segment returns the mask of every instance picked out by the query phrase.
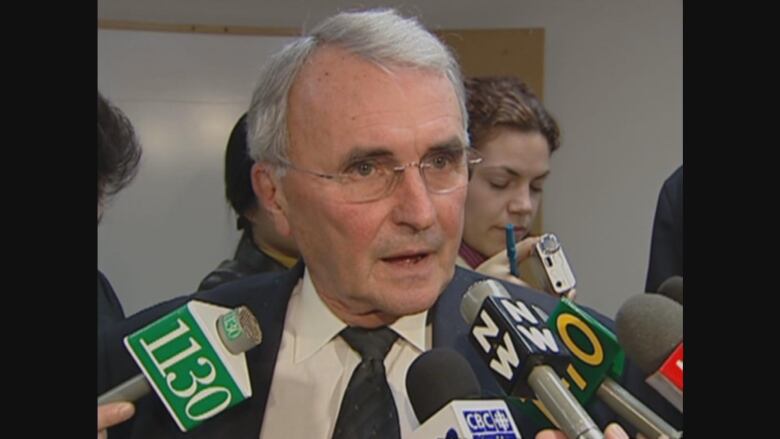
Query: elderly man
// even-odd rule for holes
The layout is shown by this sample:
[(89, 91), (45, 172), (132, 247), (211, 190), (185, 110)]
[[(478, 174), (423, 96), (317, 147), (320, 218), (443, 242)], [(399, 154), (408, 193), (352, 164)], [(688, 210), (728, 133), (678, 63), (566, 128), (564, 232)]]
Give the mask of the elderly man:
[[(99, 355), (105, 390), (138, 372), (121, 344), (121, 337), (190, 300), (197, 299), (226, 306), (247, 305), (257, 317), (263, 330), (263, 343), (246, 354), (253, 394), (251, 399), (216, 416), (186, 435), (194, 437), (268, 438), (287, 437), (328, 438), (405, 437), (418, 426), (404, 384), (407, 368), (423, 351), (442, 346), (457, 349), (470, 362), (487, 394), (499, 394), (498, 386), (467, 341), (468, 327), (457, 313), (462, 295), (482, 275), (454, 267), (462, 232), (469, 167), (480, 161), (469, 149), (463, 87), (458, 65), (445, 47), (414, 20), (401, 18), (391, 10), (336, 14), (272, 57), (262, 72), (249, 110), (248, 129), (254, 190), (268, 210), (280, 235), (294, 237), (303, 261), (286, 273), (251, 276), (215, 289), (167, 302), (138, 314), (104, 338)], [(157, 397), (138, 400), (136, 417), (111, 432), (112, 437), (175, 437), (181, 434)], [(557, 301), (529, 289), (507, 284), (512, 294), (549, 312)], [(524, 437), (533, 437), (540, 428), (530, 418), (517, 417)], [(594, 416), (603, 428), (615, 416), (601, 407)], [(359, 387), (373, 379), (370, 389)]]

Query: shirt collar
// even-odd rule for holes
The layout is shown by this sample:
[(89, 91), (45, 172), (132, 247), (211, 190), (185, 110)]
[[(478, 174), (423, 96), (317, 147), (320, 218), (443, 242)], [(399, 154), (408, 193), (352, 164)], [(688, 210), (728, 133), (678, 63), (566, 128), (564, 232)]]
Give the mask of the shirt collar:
[[(293, 309), (290, 317), (295, 324), (295, 336), (294, 363), (298, 363), (307, 359), (340, 333), (347, 325), (334, 315), (321, 299), (313, 284), (307, 266), (305, 270), (300, 291), (299, 306)], [(390, 326), (397, 334), (420, 351), (425, 351), (426, 341), (426, 319), (428, 310), (416, 314), (402, 317), (392, 324)]]

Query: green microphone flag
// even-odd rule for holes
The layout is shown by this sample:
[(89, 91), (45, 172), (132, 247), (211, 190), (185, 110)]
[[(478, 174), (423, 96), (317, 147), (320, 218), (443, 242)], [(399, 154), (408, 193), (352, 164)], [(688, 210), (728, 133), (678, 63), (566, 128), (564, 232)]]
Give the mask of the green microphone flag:
[[(157, 394), (181, 430), (185, 432), (191, 430), (207, 419), (251, 397), (251, 385), (243, 351), (259, 343), (260, 332), (255, 319), (245, 307), (234, 310), (199, 301), (192, 301), (125, 338), (124, 343), (150, 385)], [(241, 325), (250, 318), (255, 324)]]
[[(619, 345), (615, 334), (568, 299), (562, 298), (547, 320), (547, 326), (570, 352), (572, 360), (561, 377), (564, 384), (584, 407), (588, 404), (602, 382), (608, 377), (618, 379), (622, 375), (625, 358), (625, 354)], [(510, 398), (513, 404), (520, 406), (524, 412), (529, 414), (542, 425), (552, 427), (546, 408), (537, 399)]]

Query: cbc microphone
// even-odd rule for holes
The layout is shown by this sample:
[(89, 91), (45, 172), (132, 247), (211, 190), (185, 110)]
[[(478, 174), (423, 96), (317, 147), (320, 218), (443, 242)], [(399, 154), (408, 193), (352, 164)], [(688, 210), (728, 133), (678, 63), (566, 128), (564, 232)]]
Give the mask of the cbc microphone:
[(584, 407), (596, 396), (615, 412), (629, 422), (647, 438), (654, 439), (665, 437), (672, 439), (678, 439), (683, 435), (615, 381), (621, 375), (624, 364), (624, 353), (614, 333), (570, 300), (563, 298), (552, 312), (547, 322), (548, 327), (559, 337), (572, 356), (572, 363), (563, 377), (570, 384), (570, 391)]
[(646, 382), (671, 403), (682, 413), (683, 409), (683, 310), (682, 306), (669, 298), (658, 294), (643, 294), (631, 298), (621, 306), (615, 318), (618, 339), (629, 357), (638, 365), (640, 369), (649, 375)]
[(436, 348), (422, 354), (411, 364), (406, 377), (406, 386), (411, 405), (421, 425), (411, 434), (411, 439), (428, 439), (432, 438), (457, 439), (487, 438), (506, 439), (520, 439), (521, 435), (505, 402), (499, 399), (487, 400), (479, 399), (481, 392), (479, 383), (468, 363), (460, 354), (450, 349)]
[(510, 396), (530, 399), (536, 397), (542, 402), (556, 424), (570, 439), (603, 438), (603, 434), (592, 419), (571, 393), (561, 382), (560, 374), (565, 371), (571, 360), (569, 352), (546, 325), (547, 315), (537, 307), (512, 298), (501, 283), (491, 279), (486, 279), (473, 284), (463, 297), (460, 310), (463, 317), (471, 326), (469, 338), (501, 387)]
[(683, 306), (683, 276), (672, 276), (664, 281), (659, 287), (657, 292), (673, 300)]
[(200, 301), (191, 301), (143, 328), (124, 338), (124, 344), (142, 372), (99, 397), (98, 405), (120, 401), (134, 402), (153, 389), (161, 399), (182, 432), (191, 430), (207, 419), (250, 397), (252, 393), (244, 352), (259, 344), (261, 340), (261, 331), (257, 320), (247, 307), (241, 306), (233, 310)]

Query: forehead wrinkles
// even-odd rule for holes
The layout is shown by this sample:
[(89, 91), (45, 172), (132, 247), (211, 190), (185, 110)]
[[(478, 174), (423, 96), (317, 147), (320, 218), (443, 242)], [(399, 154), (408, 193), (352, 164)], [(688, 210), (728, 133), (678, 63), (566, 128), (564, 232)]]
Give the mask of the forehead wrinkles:
[[(372, 128), (388, 130), (425, 127), (431, 124), (441, 124), (443, 128), (450, 123), (445, 118), (452, 117), (452, 127), (460, 132), (461, 117), (454, 89), (444, 74), (406, 68), (386, 70), (374, 64), (351, 55), (338, 48), (326, 48), (319, 49), (302, 69), (291, 90), (288, 123), (295, 126), (288, 126), (292, 145), (296, 143), (294, 139), (322, 142), (328, 139), (342, 141), (344, 135), (353, 135), (353, 130), (365, 130), (364, 134), (370, 137)], [(455, 133), (442, 133), (450, 136)]]
[[(290, 101), (299, 101), (307, 106), (318, 103), (325, 104), (341, 100), (348, 102), (354, 102), (361, 97), (361, 87), (354, 87), (355, 82), (364, 81), (370, 77), (376, 82), (384, 82), (378, 73), (383, 73), (378, 66), (357, 57), (340, 48), (331, 46), (326, 46), (318, 49), (303, 66), (292, 86), (290, 93)], [(320, 106), (314, 106), (315, 111), (324, 111), (329, 106), (325, 105), (324, 108)]]
[[(443, 72), (409, 67), (385, 67), (361, 58), (335, 46), (326, 46), (317, 50), (302, 68), (292, 87), (290, 95), (291, 99), (306, 99), (305, 103), (310, 104), (319, 99), (324, 105), (316, 109), (321, 110), (334, 107), (326, 104), (342, 101), (353, 107), (365, 107), (378, 101), (402, 101), (411, 99), (422, 102), (440, 103), (445, 100), (451, 100), (455, 110), (459, 115), (459, 108), (453, 87)], [(430, 87), (433, 80), (446, 87)], [(445, 88), (451, 96), (445, 96), (440, 92)], [(352, 116), (364, 113), (356, 112)], [(406, 111), (413, 110), (407, 107)]]

